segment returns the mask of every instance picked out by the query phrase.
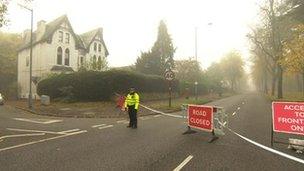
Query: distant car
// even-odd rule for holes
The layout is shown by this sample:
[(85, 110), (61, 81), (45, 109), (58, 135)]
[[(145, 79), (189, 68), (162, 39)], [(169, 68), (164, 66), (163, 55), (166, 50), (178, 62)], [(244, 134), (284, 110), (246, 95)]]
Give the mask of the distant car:
[(4, 98), (1, 94), (0, 92), (0, 105), (4, 105)]

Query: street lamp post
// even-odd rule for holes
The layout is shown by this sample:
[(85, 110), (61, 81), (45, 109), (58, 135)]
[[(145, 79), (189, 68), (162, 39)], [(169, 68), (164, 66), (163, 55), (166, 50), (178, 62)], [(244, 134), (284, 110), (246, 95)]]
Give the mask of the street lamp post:
[[(195, 27), (195, 58), (196, 62), (198, 62), (197, 57), (197, 27)], [(197, 102), (198, 98), (198, 80), (197, 82), (198, 78), (196, 76), (195, 87), (195, 99)]]
[(29, 71), (29, 91), (28, 102), (28, 106), (31, 110), (33, 106), (32, 103), (32, 52), (33, 36), (33, 9), (30, 8), (20, 4), (17, 4), (20, 6), (25, 9), (30, 11), (31, 13), (31, 25), (30, 42), (30, 55), (29, 68), (30, 66)]
[[(197, 57), (198, 59), (197, 55), (198, 57), (197, 52), (197, 27), (195, 27), (195, 59), (198, 64), (198, 60)], [(195, 99), (197, 102), (198, 98), (198, 79), (196, 76), (196, 80), (194, 84), (195, 84)], [(211, 22), (210, 22), (206, 25), (211, 26), (214, 24)]]

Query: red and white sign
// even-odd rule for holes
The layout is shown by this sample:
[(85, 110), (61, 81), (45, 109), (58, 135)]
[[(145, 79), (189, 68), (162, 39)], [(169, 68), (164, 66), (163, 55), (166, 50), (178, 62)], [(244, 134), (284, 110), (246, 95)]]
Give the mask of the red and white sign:
[(188, 105), (188, 125), (193, 128), (195, 128), (206, 131), (211, 132), (213, 129), (213, 107), (209, 106), (197, 105)]
[(272, 105), (273, 125), (273, 131), (278, 132), (296, 134), (304, 135), (304, 103), (296, 102), (273, 102)]

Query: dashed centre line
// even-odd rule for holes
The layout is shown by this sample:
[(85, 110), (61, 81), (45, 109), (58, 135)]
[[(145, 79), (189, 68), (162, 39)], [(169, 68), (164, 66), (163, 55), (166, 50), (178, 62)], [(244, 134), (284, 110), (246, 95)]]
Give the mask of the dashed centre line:
[(173, 171), (179, 171), (194, 157), (191, 155), (189, 155), (185, 160), (176, 167)]
[(64, 134), (62, 135), (66, 134), (61, 132), (48, 131), (34, 130), (22, 129), (12, 128), (7, 128), (7, 130), (13, 131), (26, 132), (30, 132), (34, 133), (32, 132), (41, 133), (56, 134)]
[(96, 125), (90, 126), (93, 128), (104, 126), (107, 124), (98, 124), (100, 125)]
[(237, 110), (240, 110), (240, 107), (238, 107)]
[(81, 130), (79, 129), (71, 129), (73, 130), (69, 130), (58, 132), (61, 133), (69, 133)]
[(124, 120), (118, 120), (120, 121), (116, 121), (116, 123), (121, 123), (125, 124), (129, 122), (130, 121)]
[(108, 125), (100, 127), (97, 129), (104, 129), (114, 127), (113, 125)]
[(42, 119), (36, 119), (32, 118), (34, 119), (20, 118), (12, 118), (15, 120), (28, 122), (40, 124), (49, 124), (53, 123), (62, 122), (62, 120), (56, 120)]
[(146, 120), (150, 119), (150, 117), (140, 117), (141, 120)]
[(30, 134), (22, 134), (12, 135), (8, 135), (0, 137), (0, 141), (1, 141), (6, 138), (11, 138), (20, 137), (35, 136), (41, 136), (46, 134), (44, 133), (34, 133)]
[(17, 145), (4, 148), (2, 148), (1, 147), (0, 152), (9, 150), (17, 148), (26, 146), (30, 145), (44, 142), (56, 139), (58, 139), (70, 136), (79, 134), (87, 132), (86, 130), (82, 130), (82, 131), (75, 132), (67, 134), (57, 136), (53, 137), (40, 140), (30, 142), (22, 144)]
[(236, 111), (232, 113), (232, 115), (233, 117), (236, 113)]

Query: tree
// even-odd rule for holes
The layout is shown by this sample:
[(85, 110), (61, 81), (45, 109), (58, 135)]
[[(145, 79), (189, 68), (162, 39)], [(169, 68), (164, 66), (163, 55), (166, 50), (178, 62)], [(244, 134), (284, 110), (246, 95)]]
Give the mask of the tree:
[(166, 69), (173, 69), (175, 65), (174, 64), (174, 57), (175, 49), (173, 45), (171, 36), (168, 33), (167, 27), (164, 21), (160, 21), (160, 23), (158, 29), (158, 34), (157, 39), (152, 48), (147, 52), (142, 52), (140, 57), (138, 57), (138, 58), (135, 65), (136, 65), (136, 70), (147, 74), (151, 74), (162, 75)]
[(155, 52), (149, 51), (147, 52), (141, 52), (141, 56), (137, 58), (137, 60), (135, 66), (136, 70), (145, 74), (147, 74), (162, 75), (163, 73), (161, 67), (161, 60), (159, 55), (155, 54)]
[[(263, 54), (258, 54), (258, 52), (254, 52), (254, 54), (251, 59), (253, 64), (251, 68), (251, 75), (257, 89), (264, 92), (266, 94), (268, 94), (268, 78), (269, 72), (272, 72), (272, 69), (268, 69), (266, 60), (264, 60), (268, 58), (263, 57)], [(275, 92), (273, 91), (272, 91), (273, 93)]]
[(160, 61), (161, 67), (160, 67), (162, 71), (165, 71), (166, 69), (170, 69), (174, 68), (174, 59), (173, 59), (175, 51), (176, 50), (173, 45), (171, 37), (168, 33), (166, 24), (165, 24), (163, 20), (161, 20), (158, 29), (158, 36), (156, 41), (154, 44), (154, 45), (151, 50), (154, 54), (160, 56)]
[(299, 24), (292, 29), (293, 31), (293, 39), (284, 43), (283, 48), (283, 54), (284, 58), (283, 58), (279, 61), (288, 71), (296, 73), (301, 73), (302, 75), (303, 83), (302, 92), (304, 97), (304, 94), (304, 47), (304, 24)]
[[(10, 0), (0, 0), (0, 28), (8, 24), (9, 20), (7, 19), (8, 7)], [(25, 4), (27, 4), (33, 0), (23, 0)]]
[(270, 61), (273, 63), (272, 72), (273, 76), (272, 85), (272, 95), (274, 95), (275, 84), (277, 81), (277, 92), (278, 98), (283, 98), (283, 68), (279, 62), (283, 56), (283, 42), (289, 39), (290, 33), (290, 25), (294, 22), (287, 14), (292, 8), (292, 6), (288, 5), (286, 1), (267, 0), (264, 6), (261, 6), (261, 18), (262, 18), (261, 22), (262, 24), (253, 30), (253, 34), (249, 36), (251, 40), (255, 45), (255, 46), (261, 50), (268, 59), (265, 61)]
[(207, 83), (209, 88), (220, 94), (222, 93), (224, 86), (224, 73), (222, 68), (221, 67), (220, 63), (213, 62), (207, 69), (206, 74), (208, 82)]
[(11, 90), (9, 90), (14, 83), (16, 89), (17, 81), (17, 49), (20, 44), (22, 40), (20, 35), (16, 34), (4, 33), (0, 32), (0, 78), (1, 82), (0, 87), (0, 92), (4, 93), (7, 96), (13, 96), (13, 94), (16, 95), (17, 92), (11, 92)]
[(175, 62), (175, 68), (177, 72), (176, 74), (176, 78), (181, 81), (186, 82), (193, 84), (196, 81), (200, 82), (202, 74), (202, 70), (198, 62), (192, 58), (187, 59), (189, 60), (180, 60)]
[(241, 56), (238, 52), (234, 51), (230, 51), (232, 52), (227, 53), (224, 58), (220, 61), (220, 66), (223, 72), (224, 77), (228, 82), (232, 91), (236, 91), (237, 87), (239, 90), (240, 86), (240, 83), (241, 79), (244, 75), (244, 61), (243, 61)]

